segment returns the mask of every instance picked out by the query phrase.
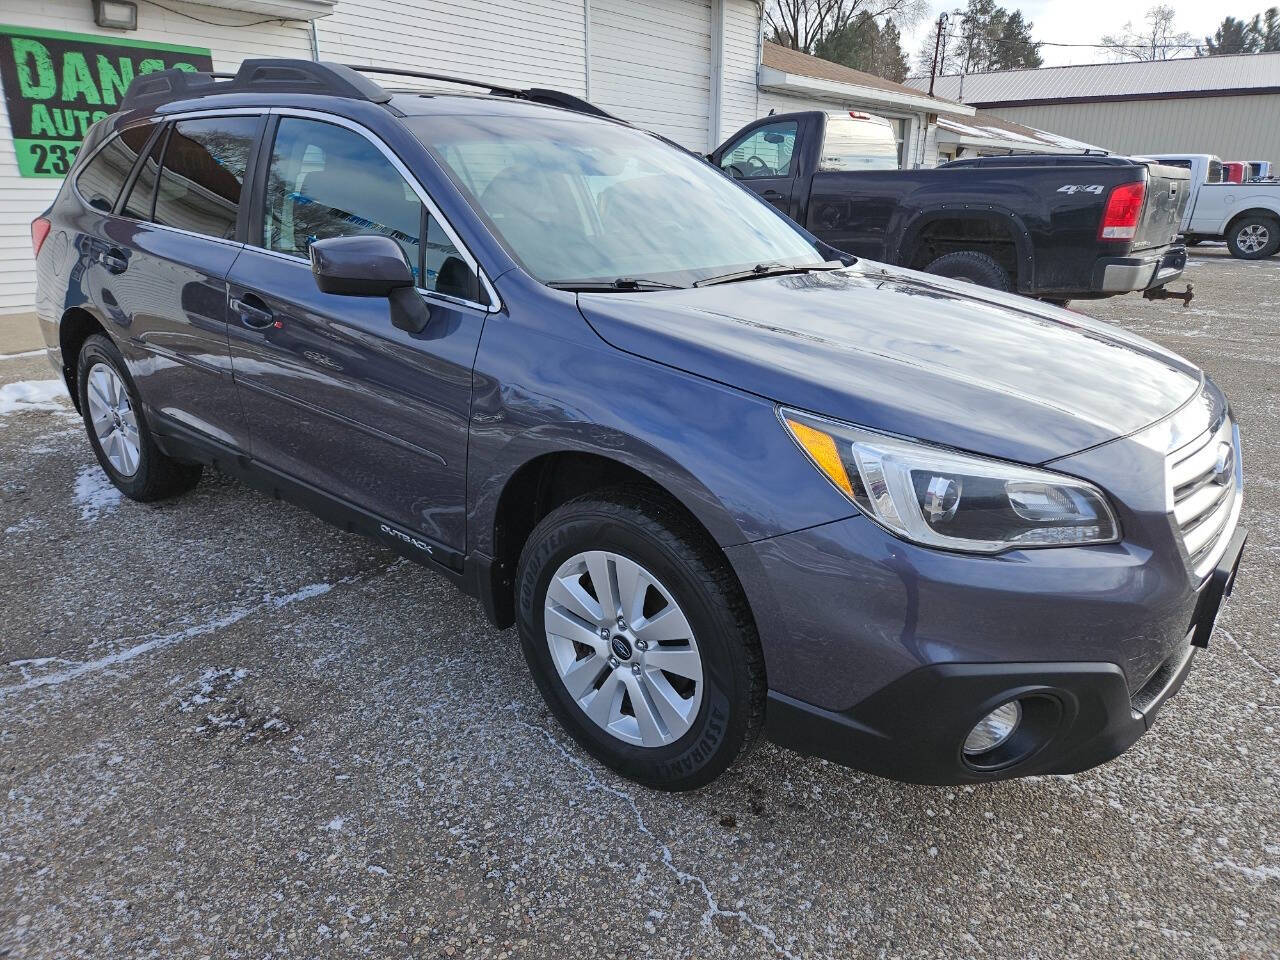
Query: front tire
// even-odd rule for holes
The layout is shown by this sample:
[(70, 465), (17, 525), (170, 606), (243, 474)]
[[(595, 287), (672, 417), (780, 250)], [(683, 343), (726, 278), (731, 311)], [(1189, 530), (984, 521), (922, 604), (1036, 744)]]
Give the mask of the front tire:
[(1226, 238), (1229, 251), (1233, 257), (1249, 260), (1260, 260), (1274, 255), (1280, 247), (1280, 223), (1268, 217), (1260, 216), (1249, 216), (1241, 219), (1232, 224)]
[(946, 277), (963, 280), (985, 287), (1007, 292), (1012, 291), (1013, 285), (1008, 272), (993, 258), (988, 255), (974, 251), (958, 251), (939, 257), (925, 267), (925, 272)]
[(79, 356), (77, 380), (81, 411), (91, 445), (101, 467), (115, 486), (129, 498), (142, 502), (160, 500), (186, 492), (198, 484), (202, 471), (201, 465), (179, 462), (160, 451), (147, 424), (138, 393), (117, 346), (106, 336), (97, 333), (85, 341)]
[(746, 600), (726, 560), (689, 518), (647, 490), (618, 488), (569, 501), (552, 512), (533, 530), (522, 552), (517, 571), (517, 626), (526, 659), (547, 706), (584, 749), (625, 777), (660, 790), (690, 790), (711, 782), (753, 743), (762, 725), (766, 689), (762, 654)]

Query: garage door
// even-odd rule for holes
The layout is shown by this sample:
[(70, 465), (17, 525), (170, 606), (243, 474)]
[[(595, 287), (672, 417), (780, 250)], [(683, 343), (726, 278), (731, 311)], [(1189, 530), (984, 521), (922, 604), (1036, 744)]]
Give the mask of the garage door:
[(711, 50), (711, 0), (590, 0), (591, 100), (615, 115), (664, 135), (693, 150), (703, 152), (710, 148), (709, 117)]

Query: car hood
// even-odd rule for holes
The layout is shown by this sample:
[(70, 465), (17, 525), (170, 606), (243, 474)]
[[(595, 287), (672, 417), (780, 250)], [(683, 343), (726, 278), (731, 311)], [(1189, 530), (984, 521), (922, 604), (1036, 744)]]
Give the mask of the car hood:
[(1041, 463), (1132, 433), (1171, 413), (1200, 390), (1200, 370), (1174, 354), (1109, 324), (1034, 301), (920, 273), (864, 262), (842, 271), (773, 277), (670, 292), (580, 295), (579, 308), (600, 337), (618, 349), (789, 405), (877, 429), (1019, 462)]

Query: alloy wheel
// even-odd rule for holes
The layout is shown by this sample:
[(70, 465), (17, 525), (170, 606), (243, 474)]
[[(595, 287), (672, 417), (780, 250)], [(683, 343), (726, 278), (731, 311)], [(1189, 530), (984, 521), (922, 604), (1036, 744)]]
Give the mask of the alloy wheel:
[(122, 476), (131, 477), (137, 472), (140, 462), (140, 444), (137, 419), (124, 383), (114, 368), (104, 362), (98, 362), (91, 367), (86, 380), (86, 390), (92, 427), (102, 450), (111, 466)]
[(570, 696), (596, 725), (624, 742), (645, 747), (660, 747), (676, 741), (689, 730), (698, 714), (703, 692), (703, 663), (690, 623), (669, 590), (647, 569), (627, 557), (608, 551), (587, 551), (563, 562), (550, 580), (544, 605), (544, 624), (548, 648), (560, 679)]
[(1266, 247), (1270, 239), (1269, 229), (1261, 224), (1255, 223), (1242, 228), (1237, 235), (1236, 242), (1241, 251), (1248, 253), (1256, 253)]

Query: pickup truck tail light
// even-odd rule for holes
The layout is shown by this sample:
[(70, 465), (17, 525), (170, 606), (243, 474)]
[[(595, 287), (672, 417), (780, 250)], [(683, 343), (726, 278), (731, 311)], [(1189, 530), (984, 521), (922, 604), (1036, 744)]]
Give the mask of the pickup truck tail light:
[(1136, 182), (1115, 186), (1109, 195), (1098, 234), (1100, 240), (1108, 240), (1121, 241), (1134, 239), (1145, 195), (1145, 182)]
[(51, 229), (51, 222), (47, 219), (43, 217), (39, 217), (31, 222), (31, 233), (33, 252), (33, 257), (38, 257), (41, 248)]

